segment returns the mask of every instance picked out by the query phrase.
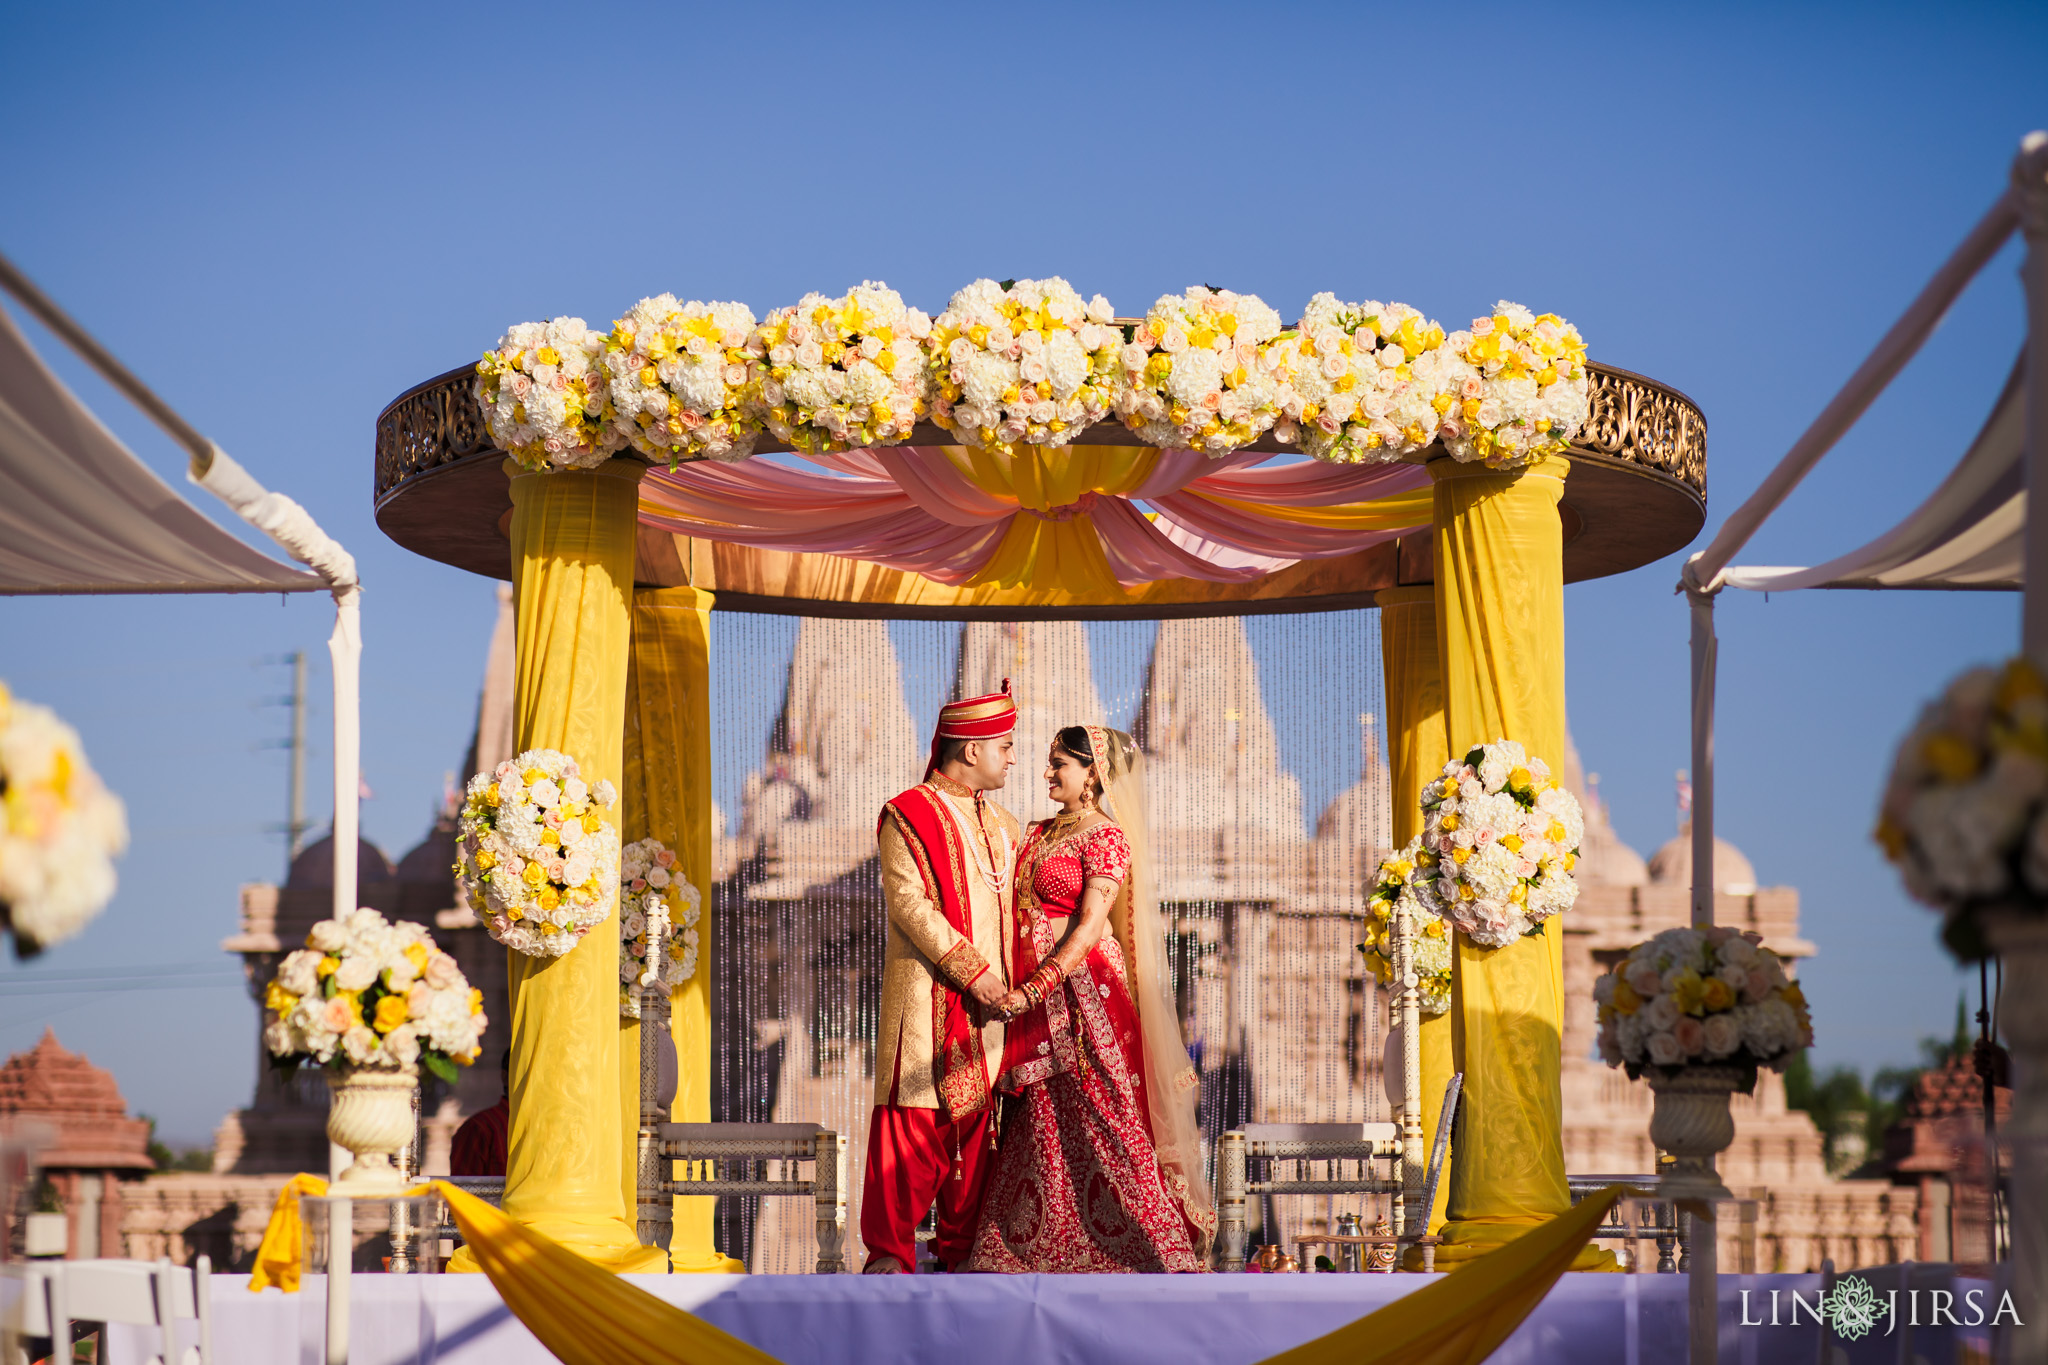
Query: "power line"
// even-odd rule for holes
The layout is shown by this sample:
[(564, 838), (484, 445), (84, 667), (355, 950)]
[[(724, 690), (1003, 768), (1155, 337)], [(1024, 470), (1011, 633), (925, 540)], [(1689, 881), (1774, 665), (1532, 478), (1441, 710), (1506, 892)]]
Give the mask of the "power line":
[(0, 989), (0, 1000), (62, 994), (89, 994), (113, 992), (130, 992), (210, 988), (242, 985), (244, 978), (238, 975), (168, 981), (143, 980), (103, 982), (62, 982), (38, 983), (43, 988)]

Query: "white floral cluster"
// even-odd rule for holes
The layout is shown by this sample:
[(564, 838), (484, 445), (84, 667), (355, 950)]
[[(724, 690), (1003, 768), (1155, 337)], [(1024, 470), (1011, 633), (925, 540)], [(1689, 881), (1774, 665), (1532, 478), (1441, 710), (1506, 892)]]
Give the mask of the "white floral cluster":
[(1275, 435), (1321, 461), (1348, 463), (1393, 461), (1418, 454), (1435, 440), (1439, 414), (1435, 400), (1442, 387), (1444, 329), (1405, 304), (1343, 303), (1327, 292), (1315, 295), (1295, 329), (1268, 345), (1269, 364), (1283, 387), (1282, 416)]
[(553, 749), (530, 750), (469, 781), (459, 822), (460, 844), (455, 873), (468, 904), (487, 924), (494, 939), (515, 951), (538, 957), (562, 957), (610, 914), (617, 890), (619, 850), (617, 828), (601, 813), (616, 802), (616, 790), (608, 780), (586, 785), (573, 758)]
[(559, 317), (545, 323), (531, 322), (514, 325), (477, 364), (474, 391), (495, 444), (529, 470), (593, 468), (626, 445), (608, 410), (606, 377), (600, 363), (606, 345), (604, 336), (589, 329), (582, 318)]
[(767, 362), (756, 400), (767, 428), (797, 451), (819, 453), (906, 443), (927, 407), (928, 380), (924, 342), (933, 329), (931, 319), (920, 310), (907, 307), (898, 293), (880, 282), (867, 281), (837, 299), (810, 292), (797, 305), (772, 310), (754, 334)]
[(1555, 780), (1543, 760), (1528, 756), (1520, 744), (1499, 739), (1445, 765), (1443, 775), (1426, 786), (1420, 796), (1426, 824), (1421, 843), (1437, 858), (1437, 878), (1416, 888), (1441, 916), (1479, 945), (1501, 948), (1540, 928), (1548, 919), (1569, 909), (1578, 895), (1573, 870), (1584, 832), (1583, 815), (1576, 798)]
[(105, 906), (117, 887), (112, 859), (126, 850), (128, 834), (123, 803), (105, 788), (87, 760), (78, 733), (46, 707), (18, 700), (0, 683), (0, 907), (13, 934), (18, 957), (29, 957), (80, 932)]
[(1554, 314), (1535, 315), (1524, 307), (1502, 300), (1492, 315), (1473, 320), (1470, 329), (1453, 332), (1444, 342), (1443, 386), (1435, 401), (1442, 416), (1438, 433), (1448, 454), (1461, 462), (1483, 462), (1492, 468), (1511, 467), (1544, 455), (1561, 453), (1584, 424), (1590, 412), (1590, 382), (1586, 368), (1586, 346), (1577, 329)]
[(1217, 457), (1254, 441), (1279, 421), (1286, 390), (1272, 369), (1266, 346), (1282, 332), (1279, 314), (1255, 296), (1198, 286), (1159, 298), (1122, 349), (1114, 411), (1145, 443), (1160, 447), (1200, 450)]
[(670, 991), (692, 978), (696, 971), (700, 941), (701, 893), (676, 867), (676, 854), (658, 839), (648, 838), (628, 843), (622, 851), (620, 867), (620, 1007), (623, 1017), (640, 1018), (640, 989), (659, 986)]
[(360, 908), (343, 919), (315, 922), (303, 948), (286, 955), (266, 990), (264, 1044), (271, 1057), (284, 1064), (312, 1063), (335, 1068), (409, 1068), (421, 1062), (445, 1081), (457, 1079), (456, 1066), (467, 1066), (476, 1059), (488, 1021), (482, 1009), (482, 992), (471, 988), (452, 956), (438, 949), (423, 926), (408, 922), (390, 923), (375, 909)]
[(1882, 802), (1876, 838), (1900, 871), (1909, 894), (1948, 916), (1951, 945), (1971, 957), (1982, 956), (1981, 947), (1956, 934), (1968, 928), (1978, 910), (2005, 904), (2040, 904), (2048, 900), (2048, 679), (2022, 656), (1998, 668), (1974, 668), (1958, 678), (1926, 709), (1899, 747)]
[(697, 457), (734, 461), (749, 457), (762, 424), (749, 399), (759, 377), (762, 354), (752, 311), (742, 303), (681, 301), (666, 293), (642, 300), (613, 326), (602, 359), (616, 429), (621, 439), (649, 461), (673, 463)]
[(1646, 1068), (1667, 1069), (1688, 1065), (1770, 1066), (1781, 1070), (1791, 1054), (1812, 1044), (1811, 1018), (1801, 989), (1787, 978), (1777, 955), (1759, 946), (1761, 936), (1717, 927), (1670, 929), (1637, 946), (1595, 984), (1601, 1054), (1610, 1066), (1623, 1066), (1634, 1079)]
[(1411, 968), (1418, 977), (1419, 1010), (1428, 1016), (1448, 1012), (1451, 998), (1452, 944), (1444, 919), (1426, 903), (1416, 887), (1434, 882), (1437, 857), (1416, 836), (1403, 850), (1382, 860), (1367, 906), (1371, 921), (1368, 943), (1357, 945), (1381, 986), (1398, 990), (1396, 934), (1398, 923), (1405, 922), (1410, 944)]
[(957, 292), (931, 328), (928, 344), (934, 422), (968, 444), (1000, 451), (1020, 444), (1062, 447), (1109, 412), (1121, 333), (1114, 327), (1114, 310), (1101, 294), (1086, 303), (1063, 278), (1002, 283), (982, 278)]

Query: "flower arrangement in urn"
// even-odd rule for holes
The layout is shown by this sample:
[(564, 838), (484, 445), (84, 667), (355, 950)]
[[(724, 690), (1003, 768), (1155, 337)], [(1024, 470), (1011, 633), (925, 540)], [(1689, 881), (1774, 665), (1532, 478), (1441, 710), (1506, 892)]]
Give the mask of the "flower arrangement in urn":
[(1670, 929), (1637, 946), (1594, 984), (1601, 1054), (1608, 1065), (1624, 1068), (1632, 1080), (1648, 1072), (1703, 1065), (1737, 1068), (1746, 1077), (1739, 1088), (1748, 1094), (1759, 1066), (1781, 1071), (1794, 1052), (1812, 1045), (1811, 1019), (1802, 991), (1786, 975), (1777, 955), (1760, 946), (1760, 935), (1718, 927)]
[(620, 1009), (622, 1017), (641, 1018), (640, 990), (658, 985), (670, 991), (695, 976), (700, 940), (701, 893), (678, 869), (676, 855), (659, 839), (647, 838), (625, 845), (620, 866)]
[(1409, 934), (1412, 969), (1418, 977), (1419, 1009), (1425, 1015), (1445, 1014), (1450, 1007), (1452, 946), (1444, 918), (1424, 905), (1415, 887), (1435, 877), (1436, 855), (1423, 847), (1420, 835), (1399, 852), (1383, 860), (1367, 905), (1371, 920), (1369, 941), (1357, 946), (1382, 987), (1396, 987), (1397, 921), (1405, 921)]
[(1426, 824), (1420, 846), (1436, 857), (1435, 877), (1415, 880), (1417, 897), (1477, 944), (1498, 949), (1541, 930), (1547, 921), (1574, 905), (1578, 890), (1573, 871), (1585, 827), (1578, 800), (1555, 779), (1542, 759), (1528, 755), (1521, 744), (1503, 739), (1471, 749), (1462, 760), (1453, 760), (1420, 794)]
[(1967, 961), (1989, 955), (1982, 918), (1986, 912), (2041, 912), (2048, 907), (2048, 680), (2034, 663), (2022, 656), (1998, 668), (1975, 668), (1955, 680), (1923, 713), (1898, 750), (1882, 803), (1875, 837), (1899, 871), (1909, 893), (1945, 916), (1944, 937), (1952, 952)]
[(610, 915), (618, 885), (619, 849), (617, 828), (602, 813), (616, 802), (616, 790), (609, 781), (586, 783), (575, 760), (557, 750), (529, 750), (470, 780), (459, 820), (459, 857), (454, 869), (462, 894), (498, 942), (533, 957), (560, 957)]
[(333, 1098), (327, 1125), (329, 1139), (355, 1154), (355, 1161), (337, 1180), (360, 1193), (395, 1193), (404, 1183), (394, 1158), (413, 1138), (412, 1094), (420, 1065), (448, 1083), (477, 1058), (487, 1023), (480, 991), (472, 989), (451, 956), (437, 948), (422, 925), (389, 922), (375, 909), (359, 908), (344, 919), (319, 920), (309, 931), (305, 947), (286, 956), (266, 989), (264, 1045), (274, 1065), (288, 1069), (311, 1063), (326, 1069)]
[(906, 307), (899, 293), (871, 280), (837, 298), (809, 293), (796, 305), (772, 310), (754, 333), (755, 349), (765, 354), (765, 367), (754, 396), (768, 429), (797, 451), (823, 453), (907, 442), (927, 408), (928, 381), (924, 345), (933, 323), (923, 311)]
[(123, 804), (102, 783), (86, 759), (77, 732), (46, 707), (14, 699), (5, 685), (0, 683), (0, 915), (12, 933), (16, 956), (25, 959), (81, 931), (109, 902), (118, 883), (111, 859), (125, 850), (128, 835)]

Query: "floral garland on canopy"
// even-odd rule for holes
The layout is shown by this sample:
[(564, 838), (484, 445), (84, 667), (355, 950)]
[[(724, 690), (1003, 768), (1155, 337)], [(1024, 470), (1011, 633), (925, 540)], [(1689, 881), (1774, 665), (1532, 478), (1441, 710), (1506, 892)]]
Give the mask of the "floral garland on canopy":
[(1584, 832), (1583, 814), (1576, 798), (1553, 777), (1543, 760), (1528, 755), (1520, 744), (1505, 739), (1473, 748), (1462, 760), (1453, 760), (1420, 794), (1426, 824), (1420, 843), (1437, 857), (1434, 878), (1416, 878), (1415, 894), (1475, 943), (1497, 949), (1535, 932), (1574, 904), (1579, 890), (1573, 873)]
[(15, 699), (5, 684), (0, 684), (0, 915), (11, 932), (17, 957), (27, 959), (81, 931), (107, 905), (118, 885), (112, 860), (127, 847), (128, 833), (123, 802), (106, 789), (85, 756), (79, 734), (48, 708)]
[(650, 837), (625, 845), (620, 861), (620, 1011), (623, 1018), (641, 1018), (640, 991), (657, 986), (670, 991), (695, 976), (700, 944), (701, 895), (696, 886), (676, 869), (676, 855), (662, 841)]
[(1424, 1015), (1446, 1014), (1451, 1004), (1452, 946), (1444, 918), (1425, 904), (1417, 884), (1434, 878), (1437, 856), (1425, 847), (1419, 835), (1401, 851), (1381, 861), (1376, 884), (1367, 903), (1371, 920), (1370, 939), (1357, 946), (1381, 986), (1398, 989), (1396, 932), (1398, 920), (1407, 922), (1412, 969), (1418, 978), (1419, 1008)]
[(516, 951), (544, 959), (565, 955), (610, 914), (618, 887), (619, 847), (617, 828), (601, 813), (616, 802), (616, 788), (607, 780), (587, 785), (575, 760), (557, 750), (529, 750), (470, 780), (459, 820), (459, 855), (454, 869), (464, 901), (486, 922), (493, 939)]
[(1794, 1052), (1813, 1044), (1810, 1013), (1799, 985), (1789, 980), (1777, 955), (1760, 946), (1762, 936), (1722, 927), (1670, 929), (1637, 946), (1593, 985), (1600, 1027), (1598, 1044), (1604, 1060), (1638, 1080), (1646, 1071), (1667, 1074), (1684, 1066), (1728, 1066), (1743, 1071), (1742, 1093), (1750, 1093), (1759, 1067), (1782, 1070)]
[(1899, 871), (1909, 894), (1944, 915), (1944, 939), (1964, 961), (1989, 956), (1980, 918), (1985, 912), (2048, 904), (2048, 680), (2030, 660), (2019, 656), (1999, 668), (1975, 668), (1958, 677), (1923, 713), (1897, 750), (1874, 836)]
[(482, 1009), (482, 991), (471, 988), (452, 956), (438, 949), (424, 927), (410, 922), (390, 923), (376, 910), (361, 907), (342, 920), (320, 920), (310, 928), (305, 947), (286, 955), (265, 990), (264, 1045), (274, 1064), (290, 1068), (309, 1063), (337, 1071), (359, 1068), (405, 1070), (419, 1063), (445, 1082), (455, 1083), (459, 1068), (475, 1062), (488, 1020)]
[(1225, 456), (1271, 432), (1318, 460), (1341, 463), (1428, 459), (1431, 452), (1507, 470), (1567, 449), (1590, 416), (1585, 340), (1564, 318), (1506, 301), (1453, 333), (1405, 304), (1345, 303), (1319, 292), (1290, 330), (1259, 297), (1200, 286), (1160, 297), (1142, 319), (1120, 323), (1103, 295), (1085, 301), (1063, 278), (973, 282), (932, 321), (879, 281), (772, 310), (760, 325), (741, 303), (682, 302), (666, 294), (643, 300), (606, 335), (571, 317), (515, 325), (478, 363), (475, 393), (494, 441), (529, 470), (589, 468), (626, 449), (652, 462), (746, 459), (762, 429), (808, 455), (906, 443), (922, 415), (966, 444), (1001, 452), (1066, 445), (1113, 417), (1152, 446)]

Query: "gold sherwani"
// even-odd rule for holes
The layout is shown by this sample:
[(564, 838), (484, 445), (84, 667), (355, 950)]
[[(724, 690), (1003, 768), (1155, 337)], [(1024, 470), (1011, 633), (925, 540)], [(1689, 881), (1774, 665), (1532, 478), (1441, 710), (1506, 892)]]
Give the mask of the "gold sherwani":
[[(929, 891), (914, 850), (894, 821), (884, 817), (877, 832), (880, 872), (889, 922), (874, 1073), (874, 1104), (935, 1109), (942, 1107), (933, 1077), (935, 997), (947, 989), (962, 992), (986, 969), (1005, 982), (1002, 945), (1011, 899), (1010, 880), (1021, 828), (1008, 812), (984, 798), (979, 823), (971, 792), (937, 775), (924, 784), (935, 792), (964, 849), (972, 938), (949, 925)], [(1004, 1024), (991, 1019), (981, 1030), (988, 1087), (992, 1088), (1003, 1058)]]

